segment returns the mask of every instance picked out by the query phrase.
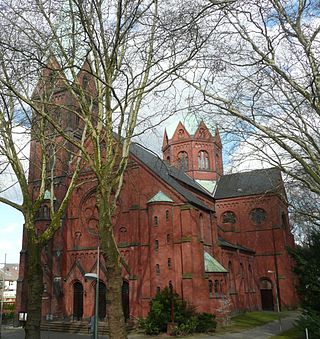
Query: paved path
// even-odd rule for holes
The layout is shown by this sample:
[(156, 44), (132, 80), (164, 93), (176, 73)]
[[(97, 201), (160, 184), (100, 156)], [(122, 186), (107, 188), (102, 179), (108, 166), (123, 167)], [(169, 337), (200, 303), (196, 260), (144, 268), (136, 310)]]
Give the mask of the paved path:
[[(272, 336), (276, 334), (280, 333), (278, 320), (272, 322), (262, 326), (238, 333), (230, 333), (209, 335), (205, 334), (200, 334), (189, 336), (183, 337), (179, 337), (179, 339), (249, 339), (268, 339)], [(54, 332), (47, 332), (43, 331), (41, 334), (41, 339), (92, 339), (89, 335), (74, 334)], [(3, 328), (1, 338), (8, 339), (24, 339), (24, 331), (20, 328)], [(293, 326), (294, 321), (298, 318), (299, 314), (298, 312), (292, 312), (289, 316), (281, 320), (282, 327), (282, 331), (289, 329)], [(165, 335), (159, 336), (157, 337), (141, 335), (142, 334), (130, 334), (128, 339), (159, 339), (172, 338)], [(99, 336), (99, 339), (106, 339), (109, 337), (105, 335), (103, 336)]]

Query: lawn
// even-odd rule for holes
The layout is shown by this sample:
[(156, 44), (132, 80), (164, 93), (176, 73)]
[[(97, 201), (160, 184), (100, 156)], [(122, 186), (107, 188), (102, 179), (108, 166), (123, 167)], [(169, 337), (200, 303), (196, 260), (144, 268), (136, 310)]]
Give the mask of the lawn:
[(283, 332), (281, 334), (274, 336), (273, 336), (269, 339), (304, 339), (305, 337), (305, 335), (296, 327), (295, 327), (291, 329)]
[[(261, 326), (265, 324), (278, 319), (278, 313), (274, 312), (260, 311), (261, 312), (255, 311), (257, 312), (247, 312), (236, 316), (232, 318), (230, 325), (224, 326), (219, 326), (217, 330), (218, 333), (233, 332), (238, 332), (259, 326)], [(285, 317), (289, 314), (286, 312), (281, 312), (281, 317)]]

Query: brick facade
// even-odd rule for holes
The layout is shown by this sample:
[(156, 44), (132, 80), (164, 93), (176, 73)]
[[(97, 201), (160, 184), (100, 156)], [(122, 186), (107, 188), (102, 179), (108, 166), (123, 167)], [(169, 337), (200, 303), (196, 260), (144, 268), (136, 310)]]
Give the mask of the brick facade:
[[(129, 164), (124, 177), (124, 184), (114, 222), (114, 232), (121, 252), (129, 264), (130, 272), (123, 269), (124, 293), (128, 311), (127, 317), (134, 319), (147, 316), (150, 301), (159, 290), (170, 284), (181, 297), (196, 306), (198, 311), (211, 312), (223, 318), (234, 312), (275, 307), (277, 285), (282, 308), (294, 308), (297, 303), (290, 261), (285, 248), (294, 244), (288, 221), (288, 213), (282, 181), (275, 187), (267, 182), (263, 190), (255, 189), (250, 193), (249, 185), (253, 185), (260, 171), (241, 174), (241, 178), (252, 175), (255, 179), (236, 189), (230, 197), (224, 187), (236, 188), (228, 182), (235, 178), (223, 175), (222, 146), (218, 130), (213, 137), (202, 121), (192, 136), (181, 122), (171, 139), (165, 132), (163, 144), (163, 161), (137, 145), (132, 146)], [(53, 314), (56, 319), (73, 320), (89, 318), (93, 313), (95, 288), (93, 283), (83, 277), (86, 272), (95, 272), (97, 263), (97, 211), (95, 205), (95, 189), (90, 168), (82, 172), (79, 180), (82, 184), (77, 187), (68, 206), (61, 228), (43, 252), (45, 290), (43, 296), (42, 315)], [(21, 254), (17, 312), (24, 311), (26, 306), (25, 281), (24, 277), (28, 266), (25, 262), (26, 239), (24, 238)], [(68, 183), (66, 164), (68, 155), (61, 151), (55, 196), (58, 204)], [(37, 222), (38, 229), (45, 227), (49, 217), (45, 208), (46, 200)], [(30, 170), (30, 189), (36, 191), (38, 171), (34, 165)], [(106, 290), (104, 262), (100, 261), (101, 290)], [(37, 145), (33, 141), (31, 148), (32, 163), (37, 165)], [(271, 169), (263, 175), (268, 182), (268, 175), (281, 177), (277, 170)], [(75, 119), (69, 118), (64, 127), (75, 130)], [(104, 318), (106, 305), (100, 296), (100, 316)], [(217, 188), (213, 193), (200, 185), (209, 182)], [(60, 93), (63, 97), (67, 99), (67, 93)]]

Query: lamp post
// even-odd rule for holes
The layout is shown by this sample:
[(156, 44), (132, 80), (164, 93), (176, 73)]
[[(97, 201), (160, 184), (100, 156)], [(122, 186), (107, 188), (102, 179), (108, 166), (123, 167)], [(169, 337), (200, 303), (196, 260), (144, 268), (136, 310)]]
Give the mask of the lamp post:
[(274, 275), (275, 285), (276, 301), (277, 311), (278, 313), (279, 327), (280, 332), (282, 332), (282, 327), (280, 313), (279, 299), (278, 292), (277, 275), (275, 271), (269, 270), (267, 272)]
[(98, 316), (99, 310), (98, 306), (99, 300), (99, 275), (100, 265), (99, 261), (100, 257), (100, 249), (98, 245), (97, 252), (97, 273), (86, 273), (85, 276), (88, 280), (95, 280), (96, 282), (96, 288), (95, 305), (95, 309), (94, 328), (94, 339), (98, 339)]

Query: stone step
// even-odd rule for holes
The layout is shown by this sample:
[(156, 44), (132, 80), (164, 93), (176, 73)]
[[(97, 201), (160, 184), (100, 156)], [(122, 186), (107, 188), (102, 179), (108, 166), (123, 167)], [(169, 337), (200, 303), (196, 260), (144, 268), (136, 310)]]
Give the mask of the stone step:
[[(89, 326), (88, 322), (80, 321), (69, 322), (57, 321), (43, 321), (41, 324), (41, 330), (43, 331), (64, 332), (71, 333), (75, 333), (88, 334)], [(102, 322), (99, 322), (98, 330), (101, 335), (107, 334), (107, 327), (106, 323)]]
[[(88, 334), (89, 330), (89, 323), (86, 321), (74, 321), (70, 322), (62, 321), (42, 321), (41, 326), (41, 330), (44, 331), (62, 332)], [(108, 333), (108, 328), (106, 322), (99, 322), (98, 329), (98, 331), (100, 335), (104, 335)], [(132, 324), (127, 324), (127, 329), (128, 331), (132, 330), (133, 326)]]

